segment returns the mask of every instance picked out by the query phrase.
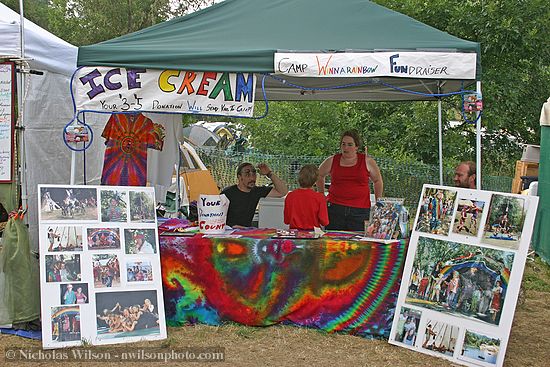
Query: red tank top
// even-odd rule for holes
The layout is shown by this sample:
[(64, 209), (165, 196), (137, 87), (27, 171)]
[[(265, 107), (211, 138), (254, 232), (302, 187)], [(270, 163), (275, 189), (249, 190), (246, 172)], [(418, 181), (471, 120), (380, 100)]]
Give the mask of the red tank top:
[(357, 162), (354, 166), (344, 167), (340, 165), (341, 153), (334, 155), (330, 172), (331, 178), (331, 183), (329, 188), (328, 201), (331, 203), (358, 208), (371, 208), (370, 198), (369, 173), (366, 167), (366, 155), (358, 152)]

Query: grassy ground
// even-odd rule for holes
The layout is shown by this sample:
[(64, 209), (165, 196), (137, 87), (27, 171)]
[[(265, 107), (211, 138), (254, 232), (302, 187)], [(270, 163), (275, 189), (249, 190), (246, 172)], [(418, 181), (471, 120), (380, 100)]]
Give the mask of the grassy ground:
[[(219, 365), (236, 366), (306, 366), (311, 365), (332, 367), (337, 366), (454, 366), (447, 361), (397, 347), (380, 340), (369, 340), (349, 335), (329, 334), (315, 330), (288, 326), (277, 326), (257, 328), (232, 324), (218, 327), (202, 325), (168, 329), (168, 339), (163, 341), (134, 343), (107, 347), (90, 347), (97, 353), (104, 352), (119, 353), (123, 351), (134, 351), (141, 347), (157, 347), (167, 351), (178, 348), (225, 347), (225, 361), (216, 363), (182, 362), (159, 363), (159, 365), (171, 365), (215, 366)], [(550, 315), (550, 267), (537, 259), (527, 261), (520, 298), (516, 311), (505, 361), (505, 366), (512, 367), (537, 366), (550, 366), (550, 349), (547, 344), (550, 336), (547, 325)], [(40, 347), (42, 342), (6, 335), (0, 335), (0, 350), (11, 347), (21, 348)], [(103, 367), (120, 365), (120, 362), (98, 361), (79, 363), (87, 367)], [(32, 366), (75, 365), (79, 364), (59, 361), (34, 362)], [(2, 355), (0, 365), (17, 365), (8, 361)]]

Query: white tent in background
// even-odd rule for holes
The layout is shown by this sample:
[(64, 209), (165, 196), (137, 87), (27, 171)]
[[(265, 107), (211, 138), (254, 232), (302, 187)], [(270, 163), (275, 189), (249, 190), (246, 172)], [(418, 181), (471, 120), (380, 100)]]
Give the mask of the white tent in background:
[[(70, 176), (71, 151), (65, 147), (62, 135), (64, 126), (72, 119), (73, 111), (69, 86), (71, 77), (76, 67), (77, 48), (45, 30), (37, 25), (25, 19), (23, 36), (24, 52), (21, 54), (21, 16), (0, 2), (0, 59), (16, 61), (18, 69), (25, 71), (34, 70), (41, 74), (18, 73), (18, 83), (20, 114), (18, 125), (24, 127), (24, 143), (18, 147), (18, 153), (24, 158), (26, 169), (21, 177), (24, 195), (23, 201), (27, 200), (29, 231), (31, 249), (38, 250), (38, 225), (37, 216), (38, 210), (37, 185), (42, 183), (47, 184), (68, 184)], [(85, 170), (96, 173), (100, 172), (100, 168), (87, 166)], [(76, 168), (82, 178), (83, 164)], [(89, 181), (95, 177), (88, 177)]]

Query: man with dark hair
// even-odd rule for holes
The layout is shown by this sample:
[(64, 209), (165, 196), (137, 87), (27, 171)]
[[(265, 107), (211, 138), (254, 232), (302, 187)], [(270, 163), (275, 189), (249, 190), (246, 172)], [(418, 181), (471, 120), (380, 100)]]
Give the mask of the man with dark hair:
[(455, 169), (454, 182), (455, 186), (463, 188), (476, 189), (476, 164), (471, 161), (464, 161), (459, 164)]
[[(237, 175), (238, 183), (224, 189), (221, 193), (226, 195), (230, 202), (227, 217), (226, 224), (230, 226), (236, 226), (251, 227), (253, 217), (260, 198), (267, 197), (282, 197), (287, 194), (288, 190), (286, 183), (273, 173), (269, 166), (265, 163), (261, 163), (257, 166), (258, 172), (251, 163), (246, 162), (240, 164), (237, 169)], [(257, 172), (268, 177), (273, 182), (273, 188), (264, 186), (260, 187), (256, 186)]]

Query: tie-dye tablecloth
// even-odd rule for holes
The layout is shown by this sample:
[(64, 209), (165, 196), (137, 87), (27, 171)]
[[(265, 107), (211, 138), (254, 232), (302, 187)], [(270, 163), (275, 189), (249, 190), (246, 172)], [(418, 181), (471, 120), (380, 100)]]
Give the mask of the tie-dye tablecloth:
[(321, 329), (331, 332), (343, 332), (364, 336), (388, 337), (394, 312), (407, 245), (405, 241), (399, 241), (389, 244), (349, 240), (344, 237), (323, 237), (319, 239), (272, 239), (273, 231), (266, 230), (246, 231), (241, 238), (208, 238), (198, 235), (191, 237), (160, 236), (160, 246), (166, 317), (168, 325), (175, 326), (191, 323), (202, 323), (216, 325), (229, 321), (248, 325), (263, 326), (281, 323)]

